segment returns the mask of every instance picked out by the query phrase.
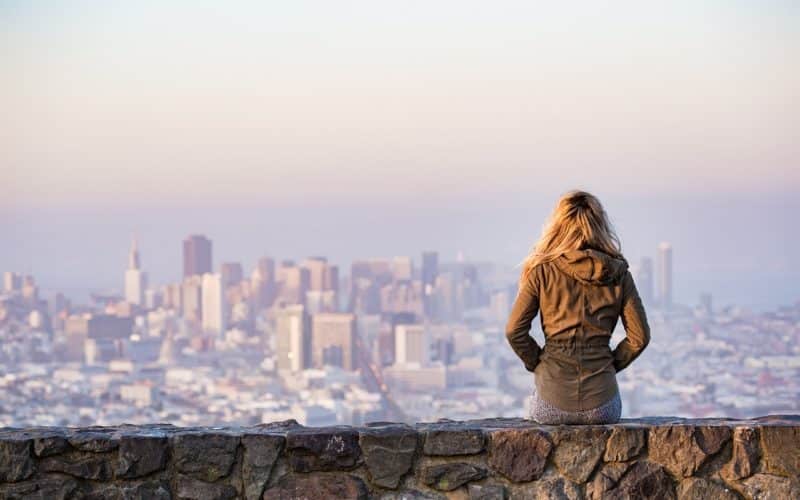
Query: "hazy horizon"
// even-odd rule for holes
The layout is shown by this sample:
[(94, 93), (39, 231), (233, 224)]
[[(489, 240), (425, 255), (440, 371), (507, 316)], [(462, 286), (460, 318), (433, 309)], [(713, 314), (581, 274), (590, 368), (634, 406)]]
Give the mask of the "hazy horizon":
[(44, 289), (120, 288), (131, 236), (138, 233), (144, 266), (155, 284), (180, 278), (180, 241), (190, 232), (200, 232), (214, 240), (214, 265), (233, 259), (251, 267), (259, 254), (293, 259), (322, 253), (347, 270), (353, 257), (412, 255), (431, 248), (450, 261), (457, 253), (510, 266), (522, 259), (560, 193), (580, 187), (599, 195), (617, 225), (626, 255), (635, 263), (664, 240), (674, 243), (676, 300), (692, 304), (701, 290), (713, 292), (716, 305), (731, 302), (761, 308), (800, 300), (800, 273), (792, 260), (800, 246), (795, 219), (800, 203), (800, 136), (800, 7), (789, 2), (673, 2), (663, 6), (621, 1), (612, 6), (461, 2), (411, 3), (394, 6), (365, 2), (242, 3), (234, 6), (205, 2), (8, 2), (0, 5), (0, 53), (7, 76), (0, 80), (0, 232), (0, 269), (34, 274)]

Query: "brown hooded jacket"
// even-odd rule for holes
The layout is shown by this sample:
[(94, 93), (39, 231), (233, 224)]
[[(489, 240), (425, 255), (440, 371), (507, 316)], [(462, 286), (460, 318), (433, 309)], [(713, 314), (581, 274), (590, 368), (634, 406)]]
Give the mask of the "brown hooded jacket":
[[(537, 265), (521, 286), (506, 327), (506, 337), (513, 350), (523, 361), (527, 370), (534, 372), (537, 392), (543, 398), (564, 411), (580, 411), (598, 407), (613, 397), (618, 390), (615, 373), (627, 367), (644, 349), (650, 341), (650, 330), (642, 303), (625, 259), (613, 257), (598, 250), (589, 248), (567, 252), (554, 260)], [(532, 320), (539, 311), (546, 344), (542, 349), (529, 334)], [(622, 319), (627, 336), (612, 350), (608, 342), (617, 324), (618, 317)]]

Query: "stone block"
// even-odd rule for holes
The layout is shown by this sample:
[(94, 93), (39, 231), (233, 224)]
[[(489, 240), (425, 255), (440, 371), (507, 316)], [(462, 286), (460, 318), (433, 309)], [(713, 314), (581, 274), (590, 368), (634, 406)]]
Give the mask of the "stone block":
[(418, 448), (419, 438), (418, 434), (413, 428), (403, 425), (390, 425), (386, 426), (374, 426), (363, 429), (360, 433), (359, 443), (370, 478), (371, 482), (379, 486), (387, 488), (396, 488), (399, 484), (402, 477), (410, 471)]
[(204, 481), (211, 482), (229, 475), (236, 458), (236, 451), (240, 441), (240, 437), (234, 434), (216, 431), (180, 433), (171, 436), (170, 443), (172, 451), (172, 462), (176, 470), (190, 477)]
[(495, 431), (490, 434), (489, 441), (488, 465), (492, 470), (497, 472), (514, 482), (525, 482), (535, 480), (543, 473), (548, 458), (553, 447), (552, 443), (547, 434), (538, 429), (504, 429)]
[(289, 454), (289, 463), (294, 471), (299, 472), (345, 470), (353, 468), (357, 463), (361, 453), (358, 442), (359, 438), (358, 431), (348, 426), (335, 426), (333, 427), (293, 429), (288, 432), (286, 438), (286, 447)]

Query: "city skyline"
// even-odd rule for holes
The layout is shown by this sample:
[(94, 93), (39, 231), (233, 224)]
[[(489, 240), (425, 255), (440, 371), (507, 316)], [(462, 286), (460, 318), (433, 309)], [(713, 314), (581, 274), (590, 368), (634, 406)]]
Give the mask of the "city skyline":
[(675, 292), (688, 297), (710, 292), (723, 301), (766, 310), (800, 295), (800, 269), (793, 263), (800, 233), (789, 231), (800, 208), (797, 129), (800, 45), (797, 5), (786, 2), (739, 3), (678, 1), (652, 9), (631, 1), (579, 8), (511, 1), (503, 8), (475, 1), (392, 6), (356, 1), (334, 5), (306, 0), (286, 5), (245, 3), (234, 9), (214, 3), (175, 1), (144, 5), (120, 2), (32, 3), (11, 0), (0, 5), (0, 30), (9, 77), (0, 82), (1, 124), (0, 265), (38, 276), (43, 288), (85, 296), (88, 290), (113, 290), (123, 241), (138, 233), (152, 279), (175, 281), (173, 235), (201, 232), (218, 241), (218, 258), (252, 263), (261, 253), (290, 256), (324, 254), (340, 264), (364, 255), (413, 254), (420, 248), (437, 248), (446, 259), (458, 253), (511, 268), (523, 259), (559, 194), (577, 187), (599, 196), (619, 231), (624, 253), (636, 262), (664, 239), (682, 250), (675, 264)]
[[(516, 291), (516, 277), (498, 271), (491, 263), (473, 261), (460, 254), (455, 261), (440, 258), (438, 250), (426, 248), (411, 256), (359, 257), (343, 267), (319, 253), (304, 257), (260, 256), (253, 267), (234, 260), (213, 260), (215, 240), (195, 231), (185, 238), (173, 238), (184, 259), (174, 263), (180, 281), (146, 284), (148, 253), (140, 254), (138, 238), (132, 241), (118, 277), (125, 293), (92, 295), (90, 302), (73, 301), (60, 294), (46, 298), (39, 290), (36, 276), (4, 272), (0, 303), (0, 358), (7, 366), (0, 392), (19, 403), (0, 417), (5, 422), (109, 422), (158, 419), (191, 424), (203, 422), (265, 422), (293, 418), (306, 425), (329, 425), (387, 419), (406, 421), (441, 417), (473, 418), (488, 414), (514, 416), (525, 411), (530, 378), (508, 347), (503, 331)], [(653, 347), (618, 379), (627, 414), (635, 416), (668, 409), (692, 416), (718, 415), (741, 416), (766, 411), (794, 411), (797, 367), (795, 319), (800, 311), (800, 301), (760, 314), (718, 303), (712, 293), (704, 293), (694, 301), (673, 293), (673, 260), (682, 250), (663, 240), (652, 249), (656, 254), (629, 264), (653, 329)], [(54, 387), (66, 380), (82, 395), (78, 399), (50, 389), (33, 398), (24, 389), (27, 383)], [(539, 321), (532, 322), (530, 334), (538, 342), (545, 342)], [(625, 336), (624, 325), (617, 321), (609, 345)], [(685, 355), (678, 358), (667, 354), (680, 344)], [(480, 401), (464, 396), (480, 390)], [(711, 364), (699, 371), (698, 360)], [(62, 409), (53, 412), (49, 401)]]

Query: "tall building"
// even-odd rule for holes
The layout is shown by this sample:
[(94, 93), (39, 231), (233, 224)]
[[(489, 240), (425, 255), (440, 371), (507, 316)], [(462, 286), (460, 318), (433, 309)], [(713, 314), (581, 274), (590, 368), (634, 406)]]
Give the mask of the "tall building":
[(21, 288), (22, 280), (21, 276), (15, 272), (6, 271), (4, 274), (4, 291), (9, 292), (17, 291)]
[(423, 284), (432, 286), (435, 285), (436, 279), (438, 275), (438, 252), (432, 251), (422, 252), (422, 263), (421, 276)]
[(299, 371), (310, 367), (311, 347), (310, 324), (303, 305), (291, 305), (277, 310), (275, 324), (277, 367), (279, 371)]
[(216, 335), (221, 335), (226, 330), (226, 309), (224, 290), (221, 274), (216, 274), (207, 273), (202, 276), (202, 328), (204, 332)]
[(407, 365), (411, 364), (423, 367), (427, 365), (430, 358), (429, 347), (429, 336), (426, 326), (422, 324), (399, 324), (395, 326), (395, 365)]
[(308, 270), (309, 276), (309, 290), (319, 291), (324, 290), (325, 278), (325, 272), (328, 265), (326, 257), (309, 257), (303, 262), (302, 267)]
[(279, 295), (278, 300), (286, 304), (304, 304), (306, 292), (309, 290), (310, 278), (310, 274), (307, 268), (296, 266), (281, 266), (278, 274), (281, 279)]
[(353, 371), (357, 368), (355, 348), (356, 323), (355, 315), (346, 313), (323, 313), (312, 315), (312, 338), (311, 342), (312, 350), (312, 366), (320, 368), (326, 365), (338, 366), (345, 370)]
[[(73, 315), (66, 319), (64, 333), (67, 340), (65, 356), (65, 360), (72, 361), (99, 360), (98, 358), (120, 357), (124, 350), (124, 344), (129, 338), (133, 331), (133, 318), (124, 318), (112, 315), (98, 314), (86, 314), (84, 315)], [(97, 355), (101, 350), (105, 354), (101, 356)]]
[(261, 257), (258, 261), (257, 266), (257, 270), (259, 271), (261, 280), (266, 283), (270, 283), (274, 284), (276, 279), (275, 274), (275, 260), (270, 257)]
[(202, 316), (202, 277), (197, 275), (193, 275), (184, 279), (181, 285), (181, 313), (185, 319), (196, 324), (200, 323)]
[(203, 235), (189, 235), (183, 242), (183, 259), (184, 277), (196, 275), (201, 275), (212, 272), (212, 242)]
[(260, 257), (251, 276), (251, 281), (253, 293), (253, 303), (257, 311), (271, 306), (277, 293), (275, 268), (275, 260), (269, 257)]
[(667, 309), (672, 306), (673, 294), (673, 283), (672, 246), (666, 242), (661, 242), (658, 247), (658, 258), (657, 262), (658, 280), (658, 300), (661, 307)]
[(426, 316), (432, 317), (434, 313), (434, 289), (438, 275), (438, 252), (432, 251), (422, 252), (422, 262), (421, 277), (423, 286), (424, 304), (424, 311)]
[(654, 282), (653, 263), (651, 258), (647, 257), (643, 257), (639, 267), (635, 269), (637, 271), (634, 276), (634, 280), (638, 291), (643, 302), (647, 304), (651, 304), (654, 303)]
[(243, 269), (241, 263), (237, 262), (223, 262), (220, 267), (220, 271), (224, 289), (231, 285), (239, 284), (243, 279)]
[(394, 280), (399, 281), (407, 281), (413, 279), (413, 261), (411, 257), (407, 256), (399, 256), (392, 259), (392, 275)]
[(147, 285), (147, 276), (140, 268), (140, 259), (136, 239), (134, 238), (129, 255), (128, 263), (128, 267), (125, 273), (125, 299), (128, 303), (140, 306), (144, 306), (144, 296)]
[(338, 309), (338, 267), (330, 264), (325, 257), (309, 257), (303, 262), (302, 266), (308, 273), (308, 288), (305, 294), (306, 303), (309, 307), (310, 314), (314, 314), (318, 312), (336, 312)]
[(330, 264), (326, 266), (323, 285), (324, 290), (328, 290), (336, 292), (338, 295), (339, 285), (339, 271), (338, 266)]

